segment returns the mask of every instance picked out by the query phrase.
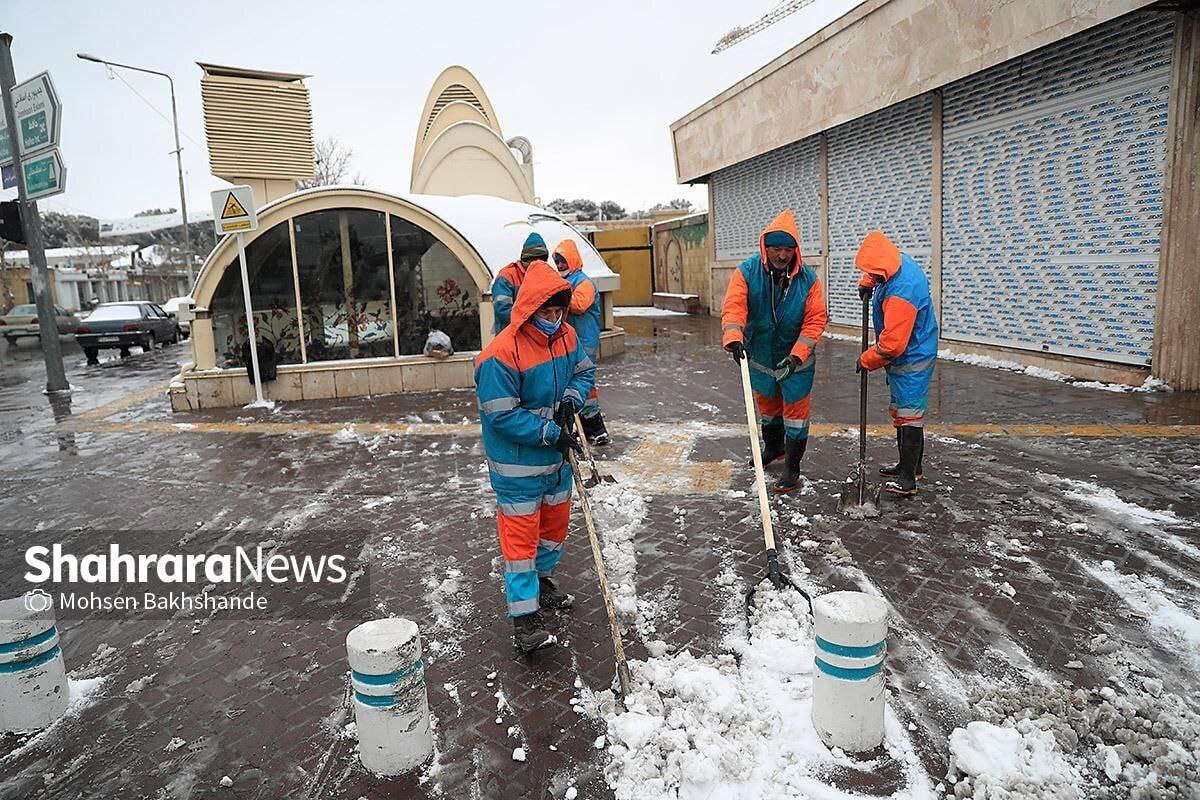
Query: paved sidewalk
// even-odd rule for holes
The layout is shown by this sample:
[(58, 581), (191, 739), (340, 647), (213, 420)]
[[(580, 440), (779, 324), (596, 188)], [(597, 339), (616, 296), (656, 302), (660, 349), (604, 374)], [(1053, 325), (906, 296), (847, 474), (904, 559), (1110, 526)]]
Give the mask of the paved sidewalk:
[[(63, 621), (64, 656), (76, 679), (104, 678), (89, 702), (40, 737), (0, 737), (0, 798), (154, 797), (171, 798), (558, 798), (573, 784), (581, 798), (611, 798), (603, 773), (608, 756), (593, 746), (605, 725), (573, 710), (577, 679), (591, 691), (608, 687), (614, 673), (608, 627), (577, 512), (560, 581), (578, 597), (578, 607), (551, 620), (566, 647), (525, 658), (515, 654), (503, 607), (493, 502), (483, 471), (473, 392), (463, 391), (286, 405), (270, 414), (239, 409), (172, 416), (160, 391), (173, 368), (169, 353), (109, 366), (71, 378), (92, 388), (57, 425), (30, 380), (0, 396), (23, 410), (0, 446), (0, 520), (27, 541), (113, 530), (159, 531), (164, 544), (277, 541), (301, 544), (340, 537), (369, 548), (371, 615), (406, 615), (422, 625), (430, 705), (438, 723), (435, 765), (417, 777), (385, 781), (364, 773), (356, 758), (346, 696), (345, 634), (364, 616), (334, 611), (308, 620), (246, 621), (215, 618)], [(859, 523), (836, 515), (836, 496), (856, 454), (854, 345), (822, 342), (814, 393), (814, 434), (804, 464), (806, 491), (772, 500), (786, 566), (810, 590), (877, 589), (895, 609), (887, 664), (893, 706), (935, 783), (947, 772), (947, 736), (977, 713), (968, 700), (1015, 692), (1033, 677), (1084, 688), (1136, 686), (1144, 674), (1200, 711), (1200, 641), (1189, 640), (1185, 620), (1200, 617), (1200, 395), (1112, 393), (952, 363), (939, 364), (930, 400), (925, 482), (917, 499), (887, 503), (881, 519)], [(600, 457), (622, 483), (600, 495), (610, 524), (623, 498), (645, 500), (645, 517), (632, 521), (637, 595), (652, 602), (625, 640), (630, 659), (646, 659), (649, 639), (699, 654), (723, 651), (734, 595), (762, 575), (763, 563), (736, 370), (719, 349), (716, 319), (628, 317), (629, 351), (601, 365), (601, 399), (617, 439)], [(870, 457), (874, 465), (894, 459), (884, 383), (872, 376)], [(900, 770), (887, 767), (829, 775), (830, 783), (884, 797), (904, 785)], [(14, 553), (0, 570), (4, 587), (14, 586), (25, 566)], [(731, 567), (738, 585), (718, 580)]]

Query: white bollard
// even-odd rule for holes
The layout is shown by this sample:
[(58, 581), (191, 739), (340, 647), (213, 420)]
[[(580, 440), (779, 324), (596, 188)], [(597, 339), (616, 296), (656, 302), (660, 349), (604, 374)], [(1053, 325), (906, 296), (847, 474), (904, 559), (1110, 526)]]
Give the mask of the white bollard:
[(873, 749), (882, 743), (884, 736), (884, 684), (882, 665), (886, 651), (887, 605), (881, 598), (860, 592), (840, 591), (822, 595), (813, 601), (815, 637), (815, 662), (812, 719), (817, 732), (826, 745), (850, 752), (860, 752)]
[(354, 698), (353, 702), (362, 764), (370, 771), (385, 776), (394, 776), (415, 768), (427, 761), (432, 752), (433, 742), (418, 626), (414, 622), (399, 618), (389, 618), (362, 623), (349, 633), (346, 640)]
[(62, 716), (69, 704), (69, 687), (51, 600), (47, 594), (26, 596), (0, 601), (0, 730), (7, 732), (23, 732), (43, 729)]

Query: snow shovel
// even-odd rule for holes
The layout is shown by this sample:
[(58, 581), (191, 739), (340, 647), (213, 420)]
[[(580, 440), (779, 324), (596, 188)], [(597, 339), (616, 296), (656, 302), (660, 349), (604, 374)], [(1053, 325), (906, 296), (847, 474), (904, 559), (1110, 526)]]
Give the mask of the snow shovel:
[(605, 566), (588, 496), (580, 477), (580, 472), (574, 452), (568, 452), (568, 458), (573, 474), (575, 486), (589, 536), (592, 551), (605, 606), (609, 620), (620, 692), (619, 701), (623, 705), (630, 688), (631, 678), (625, 655), (610, 584), (607, 579)]
[(580, 441), (589, 464), (591, 474), (584, 483), (585, 487), (590, 489), (599, 484), (606, 483), (618, 483), (617, 479), (610, 474), (600, 474), (586, 438), (583, 432), (583, 425), (579, 414), (574, 414), (575, 427), (579, 434)]
[[(758, 497), (767, 557), (767, 577), (776, 589), (789, 587), (800, 593), (809, 603), (811, 614), (811, 597), (780, 572), (772, 525), (758, 433), (755, 408), (751, 388), (748, 361), (748, 356), (744, 356), (739, 362), (754, 467)], [(759, 582), (755, 583), (746, 595), (747, 611), (754, 606), (754, 596)]]
[[(856, 519), (874, 518), (880, 516), (880, 486), (875, 486), (873, 490), (869, 484), (866, 461), (866, 421), (868, 372), (864, 369), (860, 374), (859, 459), (855, 473), (847, 479), (842, 491), (838, 507), (839, 512)], [(868, 349), (868, 328), (869, 300), (864, 297), (862, 315), (862, 353)]]

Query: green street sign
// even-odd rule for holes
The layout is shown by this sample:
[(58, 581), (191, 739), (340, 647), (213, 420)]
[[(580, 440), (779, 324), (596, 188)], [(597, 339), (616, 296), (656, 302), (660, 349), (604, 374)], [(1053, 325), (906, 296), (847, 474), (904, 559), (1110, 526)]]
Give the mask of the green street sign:
[(32, 152), (50, 145), (51, 141), (50, 131), (47, 120), (47, 115), (44, 109), (20, 120), (23, 152)]
[(23, 161), (22, 166), (27, 199), (34, 200), (59, 194), (65, 191), (66, 168), (56, 147), (55, 149)]

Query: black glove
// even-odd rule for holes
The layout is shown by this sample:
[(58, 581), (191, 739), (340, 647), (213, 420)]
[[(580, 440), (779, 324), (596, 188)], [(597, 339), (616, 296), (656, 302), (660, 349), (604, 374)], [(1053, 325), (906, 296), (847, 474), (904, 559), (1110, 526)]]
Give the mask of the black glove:
[(554, 414), (554, 420), (560, 427), (573, 430), (575, 413), (574, 405), (571, 402), (563, 400)]
[(861, 301), (865, 301), (870, 299), (873, 295), (874, 287), (870, 285), (860, 285), (858, 287), (858, 293)]
[(736, 362), (740, 363), (745, 356), (745, 348), (743, 343), (735, 341), (729, 344), (726, 349), (732, 356)]
[(861, 356), (856, 359), (855, 371), (857, 375), (858, 374), (864, 372), (865, 370), (861, 360)]
[(577, 436), (566, 428), (562, 427), (555, 443), (555, 447), (562, 455), (564, 459), (568, 459), (570, 451), (574, 451), (577, 456), (582, 456), (583, 452), (582, 445)]
[(796, 356), (790, 354), (776, 365), (776, 380), (781, 381), (785, 380), (795, 373), (799, 367), (801, 362)]

